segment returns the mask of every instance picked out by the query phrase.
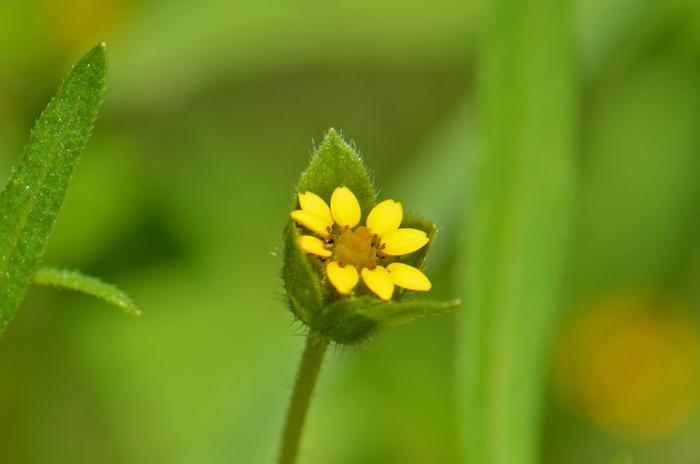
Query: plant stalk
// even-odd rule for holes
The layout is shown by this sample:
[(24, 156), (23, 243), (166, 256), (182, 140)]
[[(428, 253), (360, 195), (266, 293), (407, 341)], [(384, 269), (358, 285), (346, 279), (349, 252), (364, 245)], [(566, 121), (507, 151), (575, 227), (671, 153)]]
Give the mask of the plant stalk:
[(298, 373), (284, 432), (279, 464), (292, 464), (296, 462), (302, 430), (305, 421), (311, 398), (329, 342), (326, 338), (311, 333), (307, 337), (306, 346)]

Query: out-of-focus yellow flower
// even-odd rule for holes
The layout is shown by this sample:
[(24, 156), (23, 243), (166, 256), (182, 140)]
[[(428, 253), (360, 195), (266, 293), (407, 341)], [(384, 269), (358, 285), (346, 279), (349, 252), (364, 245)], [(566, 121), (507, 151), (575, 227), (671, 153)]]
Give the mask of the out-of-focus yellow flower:
[(365, 226), (358, 226), (361, 219), (361, 209), (357, 199), (350, 189), (341, 186), (332, 193), (329, 207), (323, 199), (309, 191), (299, 194), (300, 210), (293, 211), (290, 217), (316, 235), (303, 235), (298, 238), (303, 251), (327, 261), (326, 276), (338, 293), (348, 296), (357, 285), (361, 277), (367, 288), (383, 300), (388, 301), (392, 298), (395, 286), (416, 291), (429, 291), (432, 284), (421, 271), (411, 266), (398, 262), (393, 262), (385, 266), (383, 261), (388, 256), (396, 257), (409, 254), (425, 246), (429, 240), (425, 231), (400, 227), (403, 217), (402, 203), (387, 200), (375, 206), (369, 214)]
[(567, 404), (613, 435), (635, 441), (648, 441), (669, 435), (681, 428), (692, 415), (698, 402), (698, 389), (700, 385), (700, 340), (697, 329), (681, 304), (670, 295), (639, 292), (622, 292), (599, 300), (587, 313), (563, 327), (555, 347), (554, 379), (558, 391)]

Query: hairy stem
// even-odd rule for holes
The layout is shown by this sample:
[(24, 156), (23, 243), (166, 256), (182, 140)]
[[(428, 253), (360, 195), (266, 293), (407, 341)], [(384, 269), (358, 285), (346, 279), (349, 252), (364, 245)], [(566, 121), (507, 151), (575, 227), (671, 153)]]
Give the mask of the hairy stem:
[(311, 334), (307, 336), (306, 346), (298, 373), (284, 432), (279, 464), (294, 464), (297, 457), (302, 430), (316, 382), (329, 342), (326, 338)]

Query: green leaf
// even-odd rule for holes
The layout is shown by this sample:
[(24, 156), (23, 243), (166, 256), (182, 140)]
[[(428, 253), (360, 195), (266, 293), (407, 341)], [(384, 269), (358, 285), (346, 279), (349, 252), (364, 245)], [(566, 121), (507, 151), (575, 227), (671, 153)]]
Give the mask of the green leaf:
[(317, 318), (323, 313), (323, 300), (319, 286), (319, 275), (313, 268), (306, 253), (302, 250), (298, 242), (299, 231), (294, 221), (290, 220), (284, 230), (284, 259), (282, 271), (282, 275), (290, 309), (296, 316), (309, 326), (314, 327)]
[(35, 125), (28, 144), (12, 177), (0, 195), (0, 290), (0, 318), (6, 325), (12, 316), (38, 266), (76, 165), (79, 160), (92, 129), (103, 94), (108, 63), (105, 45), (100, 44), (85, 54), (72, 70)]
[(338, 300), (329, 307), (324, 319), (325, 326), (318, 331), (323, 335), (340, 344), (351, 345), (358, 345), (371, 340), (374, 335), (395, 325), (408, 322), (422, 316), (441, 313), (457, 308), (461, 303), (460, 299), (448, 302), (438, 302), (414, 300), (407, 302), (383, 302), (374, 297), (367, 296), (358, 298), (349, 298)]
[[(317, 195), (329, 204), (332, 193), (339, 187), (347, 187), (354, 193), (360, 205), (362, 213), (361, 221), (365, 221), (367, 216), (376, 203), (376, 196), (362, 159), (353, 147), (344, 140), (342, 135), (331, 128), (328, 132), (321, 145), (315, 152), (311, 160), (310, 166), (302, 176), (297, 188), (297, 193), (304, 193), (309, 191)], [(297, 198), (295, 208), (299, 207)]]
[(550, 343), (560, 308), (560, 296), (573, 210), (575, 131), (578, 114), (577, 96), (580, 88), (575, 71), (576, 50), (571, 20), (572, 2), (536, 0), (495, 0), (486, 4), (479, 65), (477, 95), (481, 147), (469, 170), (473, 178), (464, 183), (471, 203), (468, 210), (466, 255), (459, 261), (467, 263), (464, 293), (468, 297), (458, 330), (458, 375), (463, 382), (458, 389), (459, 413), (465, 455), (461, 461), (473, 464), (532, 464), (541, 462), (541, 431)]
[(98, 278), (82, 274), (77, 271), (63, 270), (47, 267), (40, 267), (36, 272), (32, 281), (36, 284), (51, 285), (78, 291), (100, 298), (123, 309), (125, 312), (136, 315), (140, 315), (141, 311), (135, 302), (124, 292), (115, 286), (104, 282)]

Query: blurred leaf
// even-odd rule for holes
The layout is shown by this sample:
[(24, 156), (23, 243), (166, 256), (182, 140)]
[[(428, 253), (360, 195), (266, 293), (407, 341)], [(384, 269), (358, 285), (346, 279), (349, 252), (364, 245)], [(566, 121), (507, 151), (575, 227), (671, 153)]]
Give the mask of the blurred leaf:
[(497, 0), (488, 4), (480, 56), (477, 104), (483, 145), (470, 168), (472, 176), (467, 195), (471, 202), (467, 211), (469, 235), (464, 259), (467, 263), (465, 293), (468, 297), (466, 316), (460, 320), (459, 368), (462, 382), (458, 393), (462, 408), (459, 413), (465, 449), (463, 461), (473, 464), (533, 464), (539, 461), (541, 416), (543, 408), (546, 355), (555, 320), (572, 211), (574, 136), (577, 86), (574, 64), (575, 50), (570, 18), (570, 3), (544, 0)]
[(104, 44), (100, 44), (84, 55), (68, 76), (35, 125), (28, 145), (14, 174), (0, 195), (0, 289), (0, 317), (6, 326), (9, 321), (38, 265), (72, 176), (92, 129), (103, 94), (107, 69), (107, 54)]
[(433, 65), (465, 59), (471, 46), (470, 26), (479, 22), (478, 3), (447, 0), (408, 3), (395, 0), (384, 2), (364, 1), (334, 4), (330, 9), (320, 8), (316, 3), (260, 1), (222, 2), (215, 0), (196, 2), (149, 2), (132, 26), (132, 35), (122, 43), (123, 52), (115, 55), (115, 59), (121, 59), (119, 81), (113, 84), (123, 90), (115, 97), (123, 99), (115, 104), (139, 105), (151, 111), (169, 105), (212, 83), (242, 76), (260, 75), (274, 69), (310, 64), (324, 66), (399, 63), (427, 62)]
[(124, 292), (114, 285), (106, 283), (95, 277), (85, 275), (77, 271), (63, 270), (47, 267), (40, 267), (36, 272), (32, 280), (34, 284), (52, 285), (82, 292), (102, 299), (109, 303), (116, 305), (128, 313), (136, 315), (140, 315), (141, 311), (135, 302)]

